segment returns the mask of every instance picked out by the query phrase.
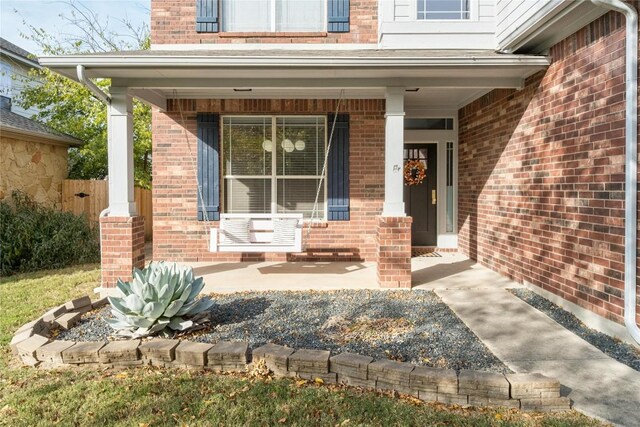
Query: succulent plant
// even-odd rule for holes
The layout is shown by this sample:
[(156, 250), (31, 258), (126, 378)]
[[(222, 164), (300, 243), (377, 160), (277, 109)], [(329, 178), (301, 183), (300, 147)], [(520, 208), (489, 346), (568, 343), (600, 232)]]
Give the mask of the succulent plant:
[(195, 326), (206, 317), (205, 311), (214, 304), (209, 298), (196, 299), (205, 284), (202, 277), (195, 279), (191, 268), (173, 263), (153, 262), (145, 269), (134, 269), (132, 282), (125, 282), (118, 280), (117, 287), (122, 293), (123, 297), (108, 297), (113, 317), (107, 320), (111, 327), (116, 330), (116, 335), (137, 338), (160, 333), (167, 335), (171, 334), (169, 330), (178, 331), (185, 331)]

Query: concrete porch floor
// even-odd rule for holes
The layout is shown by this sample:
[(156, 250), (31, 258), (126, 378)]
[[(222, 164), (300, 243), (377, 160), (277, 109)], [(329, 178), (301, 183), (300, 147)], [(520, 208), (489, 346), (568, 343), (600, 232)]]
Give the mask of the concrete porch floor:
[[(376, 278), (376, 264), (372, 262), (194, 262), (186, 264), (194, 268), (195, 276), (203, 276), (205, 280), (204, 292), (226, 293), (248, 291), (293, 290), (379, 289)], [(421, 257), (412, 259), (412, 273), (413, 287), (420, 289), (433, 289), (502, 288), (508, 284), (512, 287), (518, 285), (458, 253), (441, 253), (439, 257)]]

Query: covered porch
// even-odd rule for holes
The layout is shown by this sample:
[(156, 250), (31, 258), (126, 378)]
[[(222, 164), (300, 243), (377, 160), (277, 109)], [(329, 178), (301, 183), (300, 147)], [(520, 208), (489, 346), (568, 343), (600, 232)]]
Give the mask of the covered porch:
[[(413, 213), (406, 205), (404, 166), (408, 153), (406, 144), (435, 144), (439, 167), (438, 184), (427, 195), (435, 210), (429, 226), (434, 230), (434, 247), (453, 249), (457, 246), (455, 162), (458, 109), (495, 88), (523, 88), (525, 78), (549, 65), (547, 57), (505, 54), (488, 51), (396, 50), (268, 51), (219, 51), (204, 49), (195, 51), (151, 51), (41, 58), (43, 64), (98, 91), (89, 78), (111, 78), (110, 94), (95, 93), (104, 98), (109, 114), (109, 211), (102, 220), (102, 250), (103, 292), (108, 293), (118, 278), (128, 278), (132, 268), (144, 265), (144, 241), (140, 237), (143, 225), (133, 202), (133, 137), (132, 98), (154, 105), (154, 244), (155, 260), (179, 261), (192, 264), (215, 283), (238, 287), (268, 283), (296, 288), (300, 282), (315, 289), (348, 286), (403, 288), (426, 285), (441, 273), (411, 258)], [(338, 111), (342, 98), (347, 106), (345, 112), (359, 118), (348, 125), (352, 143), (348, 153), (350, 168), (345, 170), (345, 185), (352, 198), (342, 208), (352, 215), (335, 222), (325, 215), (312, 231), (311, 249), (334, 247), (352, 248), (361, 255), (354, 262), (286, 262), (294, 255), (253, 257), (212, 255), (208, 250), (207, 228), (217, 227), (217, 217), (225, 208), (219, 181), (215, 181), (205, 207), (213, 221), (202, 221), (198, 205), (203, 186), (193, 168), (203, 160), (197, 148), (201, 137), (195, 121), (201, 113), (225, 114), (270, 114), (276, 124), (277, 114), (332, 114)], [(451, 128), (406, 128), (406, 118), (451, 120)], [(221, 174), (221, 153), (217, 151), (210, 175)], [(439, 271), (463, 269), (466, 261), (461, 259)]]
[[(328, 291), (346, 289), (379, 289), (376, 278), (376, 262), (339, 262), (193, 262), (184, 264), (192, 267), (196, 275), (203, 276), (205, 283), (204, 293), (227, 293), (251, 291), (271, 291), (275, 290), (288, 291)], [(424, 257), (413, 257), (411, 261), (412, 288), (429, 290), (448, 289), (505, 288), (519, 285), (486, 268), (465, 256), (456, 252), (434, 252), (434, 256)]]

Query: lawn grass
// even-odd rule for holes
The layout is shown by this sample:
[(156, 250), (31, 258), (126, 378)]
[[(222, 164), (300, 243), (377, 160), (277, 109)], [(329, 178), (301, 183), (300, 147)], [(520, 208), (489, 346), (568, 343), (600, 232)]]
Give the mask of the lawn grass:
[(0, 288), (0, 425), (21, 426), (77, 425), (132, 426), (202, 426), (217, 425), (234, 426), (293, 425), (350, 426), (365, 425), (388, 426), (596, 426), (601, 424), (576, 412), (554, 415), (530, 415), (508, 410), (464, 409), (422, 403), (414, 399), (399, 399), (377, 393), (352, 389), (299, 383), (290, 379), (254, 379), (240, 375), (220, 375), (191, 371), (141, 368), (122, 371), (104, 370), (78, 370), (66, 369), (47, 371), (23, 367), (11, 357), (7, 344), (16, 328), (38, 316), (48, 308), (89, 292), (98, 284), (99, 273), (95, 265), (48, 272), (26, 274), (3, 279)]

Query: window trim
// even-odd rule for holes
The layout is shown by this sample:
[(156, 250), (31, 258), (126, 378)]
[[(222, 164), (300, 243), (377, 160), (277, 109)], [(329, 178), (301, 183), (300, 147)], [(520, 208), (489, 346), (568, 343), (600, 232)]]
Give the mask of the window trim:
[(270, 9), (271, 17), (269, 30), (241, 31), (233, 30), (235, 31), (229, 31), (225, 29), (225, 23), (223, 17), (223, 15), (225, 0), (220, 0), (219, 18), (220, 22), (220, 33), (237, 34), (262, 34), (266, 33), (270, 35), (275, 34), (321, 33), (326, 33), (328, 30), (328, 4), (327, 0), (322, 1), (323, 12), (322, 14), (323, 18), (322, 22), (323, 26), (320, 30), (309, 30), (283, 31), (278, 31), (276, 28), (276, 2), (279, 0), (270, 0)]
[[(271, 171), (271, 175), (229, 175), (225, 174), (226, 164), (224, 145), (226, 142), (224, 135), (225, 129), (225, 119), (230, 118), (271, 118), (271, 141), (277, 141), (277, 120), (280, 118), (321, 118), (324, 122), (324, 152), (326, 157), (328, 142), (328, 114), (322, 114), (303, 115), (293, 114), (228, 114), (224, 115), (220, 114), (220, 141), (219, 148), (221, 185), (220, 186), (220, 211), (226, 214), (226, 179), (240, 178), (271, 179), (271, 209), (270, 214), (279, 214), (278, 209), (277, 189), (278, 185), (278, 179), (284, 179), (288, 178), (297, 179), (321, 179), (324, 187), (324, 208), (318, 210), (321, 215), (314, 219), (323, 222), (328, 221), (328, 188), (327, 184), (328, 168), (324, 169), (324, 176), (320, 175), (277, 175), (277, 161), (276, 150), (273, 150)], [(311, 218), (303, 218), (304, 223), (311, 222)]]
[(439, 23), (462, 22), (473, 22), (479, 20), (479, 0), (469, 0), (469, 19), (418, 19), (418, 2), (423, 0), (409, 0), (410, 4), (411, 16), (411, 20), (418, 22)]

